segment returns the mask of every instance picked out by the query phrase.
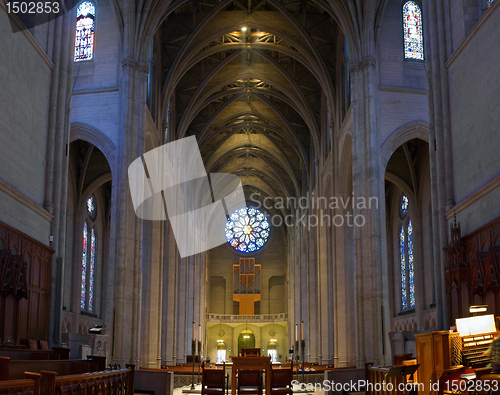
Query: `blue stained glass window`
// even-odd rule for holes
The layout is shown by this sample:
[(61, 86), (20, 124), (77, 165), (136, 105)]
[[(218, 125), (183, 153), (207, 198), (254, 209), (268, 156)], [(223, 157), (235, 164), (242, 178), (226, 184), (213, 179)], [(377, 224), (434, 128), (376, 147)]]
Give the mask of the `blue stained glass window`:
[(422, 24), (422, 14), (419, 5), (413, 1), (407, 1), (403, 6), (403, 19), (404, 41), (404, 45), (405, 59), (424, 60), (424, 56)]
[(263, 247), (268, 240), (270, 233), (270, 225), (265, 215), (259, 209), (252, 207), (247, 207), (235, 211), (228, 220), (225, 226), (225, 232), (228, 243), (239, 252), (250, 253), (254, 252)]
[(84, 222), (83, 231), (83, 238), (82, 261), (82, 269), (81, 292), (81, 309), (85, 309), (86, 305), (86, 284), (87, 262), (87, 244), (88, 235), (87, 224), (88, 223)]
[(76, 36), (75, 41), (75, 50), (74, 61), (89, 60), (93, 58), (94, 42), (95, 18), (95, 8), (94, 4), (88, 1), (83, 1), (77, 8)]
[(94, 282), (95, 260), (95, 253), (96, 241), (95, 232), (93, 228), (91, 232), (90, 246), (90, 250), (89, 281), (89, 311), (93, 311), (93, 306), (94, 286)]
[(409, 204), (409, 200), (406, 194), (402, 194), (401, 196), (400, 207), (400, 218), (403, 219), (405, 218), (408, 212)]
[(399, 240), (399, 253), (400, 257), (401, 279), (401, 285), (402, 309), (405, 310), (408, 306), (407, 302), (406, 281), (407, 280), (406, 275), (406, 265), (405, 242), (405, 230), (403, 225), (400, 229)]
[(413, 248), (412, 225), (412, 221), (409, 219), (407, 228), (408, 242), (408, 268), (409, 284), (409, 288), (410, 308), (416, 307), (415, 306), (414, 272), (413, 261)]

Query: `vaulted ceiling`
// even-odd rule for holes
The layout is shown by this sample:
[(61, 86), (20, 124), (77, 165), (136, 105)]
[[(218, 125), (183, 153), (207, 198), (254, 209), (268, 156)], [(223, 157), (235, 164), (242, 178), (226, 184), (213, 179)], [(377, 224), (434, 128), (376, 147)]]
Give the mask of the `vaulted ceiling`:
[(165, 114), (169, 108), (170, 122), (176, 138), (196, 135), (207, 171), (233, 173), (241, 178), (247, 197), (254, 192), (262, 199), (266, 197), (301, 197), (311, 184), (312, 167), (325, 142), (326, 103), (333, 103), (336, 96), (334, 82), (338, 71), (339, 59), (343, 59), (344, 38), (340, 28), (330, 15), (312, 1), (241, 0), (192, 0), (173, 9), (158, 31), (155, 40), (155, 60), (161, 65), (162, 103)]

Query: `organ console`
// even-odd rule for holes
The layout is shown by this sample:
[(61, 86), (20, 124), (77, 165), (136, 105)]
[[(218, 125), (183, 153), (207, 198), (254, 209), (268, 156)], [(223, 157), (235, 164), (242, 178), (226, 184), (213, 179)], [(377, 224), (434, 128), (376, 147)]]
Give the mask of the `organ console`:
[(462, 360), (462, 364), (467, 367), (474, 368), (483, 366), (491, 362), (491, 358), (485, 355), (485, 353), (488, 349), (494, 338), (494, 333), (486, 333), (482, 334), (473, 336), (466, 336), (462, 337), (462, 347), (461, 352)]
[(456, 319), (457, 332), (445, 331), (428, 332), (415, 335), (416, 341), (417, 362), (422, 365), (419, 371), (419, 382), (423, 382), (425, 387), (424, 394), (432, 394), (431, 383), (437, 383), (444, 372), (463, 365), (466, 369), (474, 369), (488, 364), (492, 359), (485, 355), (495, 335), (496, 330), (493, 314), (474, 317)]
[(460, 334), (462, 340), (461, 349), (462, 363), (465, 367), (474, 368), (483, 366), (491, 362), (491, 358), (485, 355), (485, 353), (493, 340), (496, 330), (494, 317), (492, 314), (472, 317), (456, 319), (456, 326), (457, 330)]

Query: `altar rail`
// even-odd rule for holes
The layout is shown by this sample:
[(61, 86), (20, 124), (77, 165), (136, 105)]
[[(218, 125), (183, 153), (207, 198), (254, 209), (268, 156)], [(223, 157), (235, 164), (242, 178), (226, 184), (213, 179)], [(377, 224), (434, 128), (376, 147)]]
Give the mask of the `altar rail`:
[(279, 322), (288, 321), (288, 314), (283, 313), (279, 314), (250, 315), (234, 315), (212, 314), (208, 313), (206, 316), (208, 322), (223, 322), (221, 323), (228, 322)]
[(90, 394), (95, 395), (133, 395), (134, 391), (134, 365), (127, 365), (126, 369), (114, 370), (71, 375), (57, 376), (56, 372), (44, 371), (37, 373), (25, 372), (25, 379), (0, 381), (0, 394), (9, 394), (23, 392), (32, 395), (86, 395)]

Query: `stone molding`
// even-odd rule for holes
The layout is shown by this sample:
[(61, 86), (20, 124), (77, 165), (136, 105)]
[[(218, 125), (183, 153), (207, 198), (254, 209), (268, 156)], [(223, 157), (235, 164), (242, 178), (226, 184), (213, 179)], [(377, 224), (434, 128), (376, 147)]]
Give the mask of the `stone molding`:
[(0, 192), (2, 192), (21, 204), (28, 208), (48, 222), (52, 222), (54, 216), (46, 210), (18, 191), (13, 188), (2, 180), (0, 180)]
[(414, 88), (402, 86), (383, 85), (379, 85), (378, 87), (379, 91), (399, 92), (404, 93), (427, 95), (427, 91), (426, 89)]
[(452, 219), (455, 214), (459, 213), (479, 201), (484, 197), (495, 190), (500, 186), (500, 176), (499, 176), (472, 194), (456, 205), (451, 209), (445, 213), (445, 219), (448, 221)]
[(117, 86), (113, 86), (111, 87), (99, 88), (85, 89), (81, 89), (73, 91), (73, 95), (97, 94), (102, 93), (116, 92), (119, 91), (119, 87)]
[(450, 57), (446, 63), (446, 68), (449, 69), (453, 63), (459, 56), (463, 50), (467, 47), (474, 37), (486, 22), (500, 6), (498, 5), (500, 2), (496, 1), (491, 6), (480, 19), (466, 37), (458, 48), (454, 52)]

